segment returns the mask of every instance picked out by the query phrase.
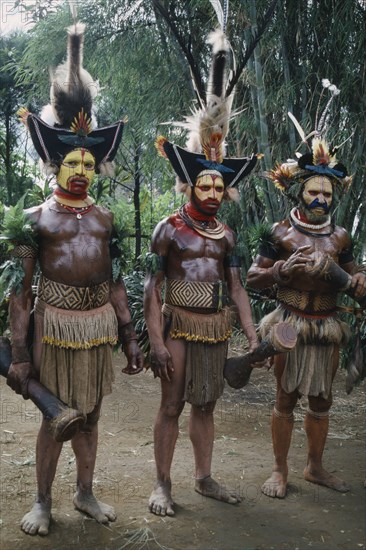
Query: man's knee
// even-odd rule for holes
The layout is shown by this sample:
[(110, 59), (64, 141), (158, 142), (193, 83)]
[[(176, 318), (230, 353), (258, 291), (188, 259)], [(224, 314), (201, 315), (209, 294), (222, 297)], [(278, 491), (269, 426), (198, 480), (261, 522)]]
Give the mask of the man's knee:
[(172, 418), (178, 418), (180, 415), (184, 407), (185, 402), (184, 404), (183, 400), (178, 402), (172, 402), (162, 403), (160, 409), (162, 414), (167, 417)]
[(275, 409), (281, 413), (286, 414), (291, 414), (295, 408), (298, 398), (297, 392), (287, 393), (281, 388), (279, 388), (276, 395)]
[(212, 415), (214, 411), (216, 405), (216, 401), (212, 401), (207, 403), (203, 405), (193, 405), (192, 403), (192, 413), (195, 415), (200, 415), (198, 416), (207, 415)]
[(326, 415), (329, 411), (332, 405), (333, 400), (332, 399), (332, 395), (330, 394), (327, 399), (320, 396), (315, 397), (310, 395), (308, 399), (309, 407), (309, 414), (313, 414), (314, 416), (319, 415)]
[(100, 417), (100, 409), (101, 409), (100, 405), (97, 405), (91, 412), (86, 415), (86, 421), (82, 429), (83, 432), (91, 431), (95, 426), (98, 422)]

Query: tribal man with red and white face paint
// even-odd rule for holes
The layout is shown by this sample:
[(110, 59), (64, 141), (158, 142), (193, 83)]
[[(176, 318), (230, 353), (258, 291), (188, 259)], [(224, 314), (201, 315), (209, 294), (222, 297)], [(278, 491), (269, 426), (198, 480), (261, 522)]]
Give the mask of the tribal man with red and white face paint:
[(221, 173), (216, 172), (204, 171), (198, 176), (197, 181), (192, 191), (192, 201), (200, 212), (207, 214), (215, 215), (219, 209), (220, 206), (223, 199), (225, 188)]
[[(154, 440), (157, 480), (149, 501), (149, 508), (152, 513), (162, 516), (175, 514), (172, 497), (170, 471), (179, 428), (178, 421), (186, 402), (191, 405), (190, 422), (190, 433), (195, 459), (195, 490), (201, 494), (231, 504), (240, 503), (240, 496), (221, 485), (211, 477), (214, 430), (213, 412), (218, 398), (222, 395), (224, 387), (224, 367), (232, 328), (229, 301), (236, 305), (243, 330), (248, 339), (250, 349), (254, 350), (258, 344), (248, 296), (241, 282), (240, 261), (234, 251), (236, 240), (233, 231), (216, 217), (224, 198), (230, 200), (239, 196), (235, 186), (253, 170), (258, 157), (231, 158), (226, 156), (225, 140), (229, 127), (231, 99), (225, 93), (226, 61), (230, 55), (230, 47), (223, 31), (219, 30), (210, 37), (213, 59), (208, 88), (201, 108), (188, 118), (190, 134), (186, 148), (182, 148), (159, 135), (155, 144), (160, 155), (169, 160), (177, 176), (176, 191), (185, 193), (189, 200), (180, 209), (160, 222), (153, 232), (144, 297), (144, 308), (151, 349), (150, 364), (155, 376), (161, 379), (162, 399), (155, 425)], [(161, 292), (164, 284), (165, 289), (163, 305)]]

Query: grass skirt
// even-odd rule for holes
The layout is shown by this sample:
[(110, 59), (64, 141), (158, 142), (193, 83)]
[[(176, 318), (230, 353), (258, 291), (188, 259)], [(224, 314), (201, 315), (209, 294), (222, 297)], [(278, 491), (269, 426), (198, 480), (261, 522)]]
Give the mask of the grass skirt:
[(298, 339), (295, 348), (286, 354), (286, 360), (285, 369), (280, 384), (286, 393), (291, 393), (296, 390), (303, 396), (321, 396), (327, 399), (330, 394), (333, 377), (333, 358), (335, 350), (345, 345), (349, 337), (349, 327), (335, 315), (323, 318), (307, 318), (285, 309), (281, 306), (263, 318), (260, 324), (260, 332), (262, 339), (267, 335), (271, 327), (276, 323), (283, 321), (291, 323), (297, 331)]
[(163, 310), (164, 314), (169, 320), (169, 334), (172, 339), (184, 339), (186, 343), (186, 363), (184, 400), (192, 404), (203, 407), (207, 403), (215, 401), (222, 395), (224, 388), (224, 382), (223, 371), (228, 349), (228, 340), (231, 334), (231, 309), (225, 308), (216, 313), (204, 314), (196, 313), (165, 304)]
[(37, 338), (42, 337), (42, 348), (40, 364), (40, 381), (53, 393), (69, 406), (87, 414), (92, 411), (104, 395), (111, 393), (114, 379), (114, 373), (112, 360), (113, 346), (117, 341), (117, 321), (113, 307), (109, 303), (97, 309), (82, 312), (59, 309), (38, 300), (35, 310), (35, 317)]

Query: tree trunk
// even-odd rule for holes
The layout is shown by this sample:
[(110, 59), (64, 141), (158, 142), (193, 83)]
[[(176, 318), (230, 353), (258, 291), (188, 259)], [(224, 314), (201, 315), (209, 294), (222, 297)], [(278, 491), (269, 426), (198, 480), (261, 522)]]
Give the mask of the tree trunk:
[[(269, 142), (268, 131), (268, 127), (266, 119), (265, 104), (265, 93), (261, 57), (261, 47), (259, 43), (254, 51), (254, 65), (256, 85), (256, 95), (259, 130), (260, 142), (260, 152), (264, 154), (264, 164), (266, 170), (271, 170), (273, 163)], [(277, 220), (279, 216), (278, 205), (276, 198), (272, 197), (272, 184), (266, 182), (264, 195), (266, 204), (268, 221), (272, 223)], [(251, 30), (253, 37), (257, 31), (257, 18), (255, 1), (251, 0), (250, 5)]]
[(134, 217), (135, 225), (135, 255), (134, 262), (137, 267), (141, 253), (141, 222), (140, 199), (141, 175), (140, 168), (141, 146), (142, 145), (138, 145), (135, 151), (134, 160), (134, 189), (133, 193), (134, 209), (135, 213)]

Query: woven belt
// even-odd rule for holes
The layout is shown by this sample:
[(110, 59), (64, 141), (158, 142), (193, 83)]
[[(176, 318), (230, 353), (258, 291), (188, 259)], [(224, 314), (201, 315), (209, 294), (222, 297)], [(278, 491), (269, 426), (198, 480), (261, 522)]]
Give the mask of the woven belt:
[(194, 308), (207, 308), (220, 310), (227, 305), (228, 301), (227, 285), (224, 281), (208, 282), (201, 282), (185, 281), (170, 279), (166, 279), (165, 300), (166, 303), (174, 306)]
[(336, 310), (337, 300), (337, 293), (322, 293), (312, 292), (287, 288), (278, 288), (277, 293), (277, 300), (282, 304), (293, 308), (297, 310), (309, 313), (329, 313)]
[(109, 299), (109, 280), (93, 286), (83, 287), (77, 287), (55, 282), (48, 279), (42, 275), (38, 287), (38, 298), (50, 305), (63, 309), (85, 311), (100, 307), (107, 303)]

